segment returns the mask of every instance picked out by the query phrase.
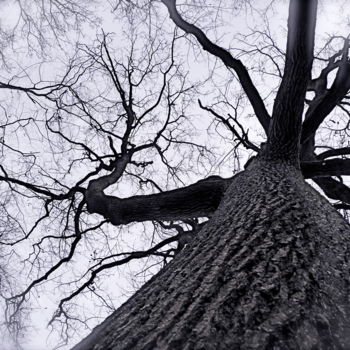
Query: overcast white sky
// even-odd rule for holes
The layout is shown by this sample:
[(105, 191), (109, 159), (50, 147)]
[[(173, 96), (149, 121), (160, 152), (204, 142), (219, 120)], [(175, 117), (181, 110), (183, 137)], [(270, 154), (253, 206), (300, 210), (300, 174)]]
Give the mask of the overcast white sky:
[[(24, 350), (47, 350), (52, 348), (57, 342), (57, 338), (54, 336), (48, 338), (49, 332), (46, 326), (48, 320), (54, 308), (53, 297), (55, 291), (51, 291), (46, 295), (41, 293), (40, 303), (35, 306), (37, 308), (32, 315), (32, 325), (37, 331), (30, 330), (23, 343)], [(317, 32), (330, 34), (339, 32), (344, 35), (349, 32), (349, 27), (350, 5), (343, 1), (328, 1), (325, 0), (320, 3), (319, 10), (319, 15), (317, 25)], [(99, 12), (102, 18), (101, 26), (92, 27), (87, 25), (84, 29), (84, 37), (80, 38), (85, 42), (92, 41), (95, 37), (95, 33), (102, 28), (107, 32), (116, 32), (118, 37), (122, 35), (122, 28), (119, 22), (114, 20), (113, 15), (106, 8), (104, 4), (105, 8), (100, 7)], [(15, 0), (0, 0), (0, 28), (7, 29), (16, 24), (18, 20), (18, 6)], [(281, 17), (283, 17), (283, 11), (279, 11), (278, 8), (283, 9), (285, 14), (286, 1), (282, 1), (282, 5), (278, 5), (274, 17), (270, 19), (271, 26), (277, 33), (280, 29)], [(246, 27), (246, 19), (242, 16), (231, 21), (236, 31)], [(220, 29), (224, 35), (223, 40), (231, 41), (230, 34), (231, 28), (227, 26), (219, 28), (218, 37), (221, 37)], [(51, 67), (59, 67), (57, 62), (49, 68), (46, 66), (41, 74), (49, 76), (55, 75), (55, 70)], [(16, 52), (11, 53), (13, 59), (25, 63), (26, 57)], [(191, 67), (195, 71), (191, 73), (200, 77), (205, 66), (206, 65)], [(130, 292), (130, 286), (125, 282), (121, 282), (125, 276), (116, 274), (119, 279), (119, 287), (125, 287)], [(0, 350), (13, 350), (13, 345), (6, 345), (7, 340)], [(53, 58), (58, 58), (63, 59), (62, 51), (58, 49), (56, 57), (53, 51)], [(9, 76), (9, 71), (0, 71), (0, 77)], [(340, 27), (339, 20), (346, 18), (348, 22), (347, 27), (344, 22)], [(126, 290), (121, 289), (120, 297), (118, 301), (121, 302), (126, 298), (121, 295)], [(27, 58), (28, 62), (32, 62), (38, 59), (34, 56)], [(77, 338), (82, 337), (84, 333), (80, 333)], [(125, 239), (132, 238), (126, 234)], [(71, 343), (68, 347), (62, 349), (69, 349), (72, 345)], [(11, 52), (11, 48), (8, 48), (6, 52)], [(0, 102), (2, 92), (0, 89)], [(136, 227), (141, 230), (141, 225)], [(1, 110), (0, 112), (0, 122), (1, 120)], [(86, 308), (91, 307), (86, 304)]]

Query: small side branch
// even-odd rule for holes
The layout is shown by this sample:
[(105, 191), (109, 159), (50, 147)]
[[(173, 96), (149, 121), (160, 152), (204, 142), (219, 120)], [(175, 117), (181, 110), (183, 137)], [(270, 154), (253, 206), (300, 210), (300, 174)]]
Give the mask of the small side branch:
[(89, 269), (91, 273), (90, 276), (85, 283), (84, 283), (68, 296), (62, 299), (59, 303), (58, 308), (56, 312), (48, 324), (50, 325), (56, 320), (63, 315), (66, 315), (66, 311), (64, 309), (64, 305), (75, 297), (81, 293), (87, 288), (91, 288), (96, 278), (102, 271), (126, 264), (133, 260), (142, 259), (147, 257), (151, 255), (158, 255), (162, 256), (161, 249), (172, 243), (176, 242), (178, 239), (178, 235), (176, 236), (170, 237), (160, 242), (154, 246), (147, 250), (143, 251), (139, 251), (127, 252), (111, 255), (101, 260), (96, 264)]
[[(258, 147), (251, 142), (248, 137), (248, 133), (244, 131), (242, 125), (238, 122), (236, 118), (233, 118), (229, 115), (228, 119), (227, 119), (215, 111), (211, 108), (203, 105), (200, 99), (198, 99), (198, 101), (200, 108), (212, 114), (215, 118), (226, 126), (228, 130), (230, 130), (234, 136), (245, 148), (253, 150), (256, 152), (259, 152), (259, 147)], [(235, 127), (230, 123), (229, 119), (233, 120), (239, 127), (241, 131), (241, 134), (237, 131)]]

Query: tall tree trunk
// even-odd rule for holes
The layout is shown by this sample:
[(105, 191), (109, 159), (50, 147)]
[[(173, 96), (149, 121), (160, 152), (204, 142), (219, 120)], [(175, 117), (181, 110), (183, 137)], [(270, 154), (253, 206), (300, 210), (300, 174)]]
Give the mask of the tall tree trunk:
[[(252, 349), (267, 350), (311, 350), (350, 349), (350, 266), (349, 261), (350, 227), (330, 204), (305, 182), (299, 169), (301, 129), (305, 95), (311, 75), (316, 17), (317, 1), (294, 0), (290, 2), (286, 59), (282, 81), (277, 94), (271, 121), (255, 103), (255, 110), (260, 113), (260, 119), (269, 125), (266, 147), (244, 172), (234, 177), (215, 213), (196, 239), (184, 249), (169, 265), (153, 278), (88, 337), (73, 350), (149, 350), (153, 349), (170, 350)], [(186, 32), (194, 35), (205, 50), (221, 58), (226, 65), (236, 70), (248, 96), (255, 97), (257, 92), (253, 89), (240, 62), (209, 40), (202, 31), (182, 19), (177, 10), (175, 0), (163, 0), (173, 21)]]
[(195, 241), (188, 245), (170, 264), (154, 277), (73, 350), (198, 349), (266, 349), (325, 350), (350, 348), (349, 257), (350, 230), (348, 225), (332, 206), (305, 182), (297, 169), (282, 162), (267, 162), (257, 159), (240, 175), (235, 177), (217, 211)]

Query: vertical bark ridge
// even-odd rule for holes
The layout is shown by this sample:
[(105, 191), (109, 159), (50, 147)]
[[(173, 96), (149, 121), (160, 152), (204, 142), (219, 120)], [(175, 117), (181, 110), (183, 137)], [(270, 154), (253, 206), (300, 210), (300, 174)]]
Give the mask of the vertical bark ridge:
[(315, 191), (303, 180), (301, 174), (292, 166), (256, 161), (230, 186), (220, 207), (195, 241), (186, 247), (169, 265), (153, 278), (74, 350), (92, 350), (201, 349), (292, 349), (299, 350), (346, 349), (350, 343), (349, 306), (349, 226), (337, 212)]

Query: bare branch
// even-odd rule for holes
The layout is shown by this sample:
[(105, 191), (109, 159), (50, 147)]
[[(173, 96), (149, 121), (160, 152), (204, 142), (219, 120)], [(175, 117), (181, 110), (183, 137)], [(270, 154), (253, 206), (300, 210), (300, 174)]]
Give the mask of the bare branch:
[(163, 4), (167, 7), (170, 16), (176, 25), (187, 33), (194, 35), (204, 50), (221, 59), (228, 68), (232, 68), (237, 74), (240, 82), (253, 108), (258, 119), (267, 134), (270, 118), (263, 101), (259, 93), (253, 83), (246, 68), (240, 60), (236, 59), (226, 50), (210, 41), (201, 29), (192, 24), (189, 23), (183, 19), (177, 10), (176, 5), (176, 0), (162, 0)]
[(26, 188), (38, 194), (41, 194), (52, 199), (57, 200), (61, 200), (66, 199), (73, 196), (75, 192), (79, 192), (83, 193), (85, 189), (82, 188), (78, 186), (72, 187), (67, 193), (63, 194), (57, 194), (50, 191), (41, 186), (36, 185), (23, 181), (9, 177), (2, 166), (0, 165), (1, 170), (4, 172), (5, 176), (0, 176), (0, 181), (7, 181), (5, 182), (16, 184)]
[(331, 88), (327, 90), (324, 80), (322, 81), (323, 87), (323, 94), (318, 91), (318, 95), (310, 105), (309, 109), (306, 114), (301, 137), (302, 143), (305, 143), (308, 139), (314, 135), (316, 131), (323, 121), (329, 114), (340, 102), (346, 95), (350, 88), (350, 62), (348, 58), (349, 46), (349, 38), (344, 41), (344, 46), (342, 52), (342, 56), (337, 73)]
[[(203, 105), (200, 99), (198, 101), (200, 108), (209, 112), (218, 120), (224, 124), (232, 133), (247, 149), (251, 149), (257, 152), (259, 151), (259, 148), (250, 141), (246, 132), (241, 132), (243, 135), (239, 134), (233, 125), (230, 124), (229, 120), (225, 118), (219, 114), (211, 108)], [(237, 120), (234, 121), (238, 124), (238, 125), (242, 131), (243, 131), (243, 127), (239, 124)]]
[(330, 157), (339, 156), (350, 155), (350, 147), (342, 147), (344, 148), (332, 149), (328, 150), (317, 155), (316, 158), (322, 160)]
[(31, 282), (24, 291), (16, 295), (10, 297), (6, 299), (7, 305), (7, 313), (9, 317), (9, 323), (11, 323), (11, 320), (15, 318), (20, 309), (28, 294), (35, 286), (48, 279), (54, 272), (60, 268), (60, 266), (70, 261), (74, 255), (74, 253), (79, 242), (81, 240), (82, 234), (80, 230), (80, 216), (82, 212), (85, 202), (81, 201), (78, 206), (74, 219), (75, 233), (74, 239), (71, 244), (70, 250), (67, 256), (61, 259), (55, 264), (51, 268), (38, 278)]
[[(126, 264), (131, 261), (137, 259), (141, 259), (149, 256), (153, 254), (156, 255), (158, 254), (163, 255), (159, 251), (160, 249), (169, 244), (175, 242), (179, 239), (178, 235), (170, 237), (157, 244), (148, 250), (142, 251), (125, 252), (109, 256), (105, 259), (101, 259), (96, 265), (90, 268), (91, 274), (88, 280), (84, 283), (71, 294), (68, 297), (62, 298), (58, 306), (58, 309), (50, 321), (49, 324), (53, 322), (63, 314), (65, 313), (63, 308), (64, 304), (78, 295), (85, 289), (92, 285), (97, 275), (106, 269), (110, 269), (114, 267)], [(111, 260), (123, 256), (124, 258), (105, 263), (104, 263), (106, 259)]]

